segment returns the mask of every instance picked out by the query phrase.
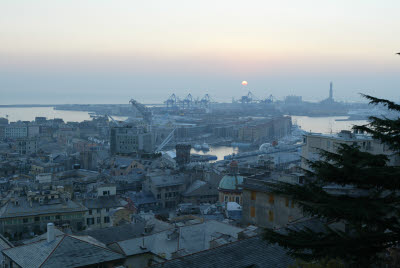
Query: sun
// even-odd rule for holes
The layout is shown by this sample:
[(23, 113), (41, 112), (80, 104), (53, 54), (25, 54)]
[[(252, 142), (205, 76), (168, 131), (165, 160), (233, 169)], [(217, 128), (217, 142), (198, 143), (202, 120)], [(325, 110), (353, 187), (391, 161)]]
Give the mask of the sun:
[(240, 83), (244, 86), (247, 86), (248, 82), (246, 81), (242, 81), (242, 83)]

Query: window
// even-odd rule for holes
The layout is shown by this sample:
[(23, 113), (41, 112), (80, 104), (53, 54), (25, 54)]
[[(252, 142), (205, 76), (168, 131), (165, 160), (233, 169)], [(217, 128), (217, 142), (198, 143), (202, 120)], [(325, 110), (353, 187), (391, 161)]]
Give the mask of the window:
[(157, 194), (157, 199), (161, 199), (161, 194)]
[(250, 215), (253, 219), (255, 216), (255, 207), (250, 207)]
[(39, 222), (40, 220), (40, 216), (39, 218), (38, 216), (34, 218), (35, 223), (36, 222)]
[(110, 218), (107, 216), (105, 216), (104, 219), (104, 223), (109, 223), (110, 222)]
[(269, 220), (271, 223), (274, 219), (274, 214), (272, 210), (269, 210), (268, 214), (269, 218)]
[(98, 224), (101, 223), (101, 217), (97, 217), (97, 222)]
[(285, 206), (288, 207), (289, 207), (289, 199), (287, 198), (285, 198)]
[(60, 215), (56, 215), (55, 219), (56, 217), (56, 220), (60, 220), (61, 216), (60, 218)]
[(97, 209), (97, 213), (101, 213), (101, 209)]
[(228, 196), (225, 195), (224, 197), (224, 201), (227, 202), (228, 202)]
[(294, 201), (292, 201), (291, 206), (291, 208), (294, 208)]
[(251, 200), (256, 200), (256, 192), (255, 191), (251, 191)]
[(94, 218), (87, 218), (87, 223), (88, 227), (89, 225), (93, 225), (94, 223)]
[(106, 212), (109, 212), (109, 208), (106, 208)]
[(92, 210), (90, 208), (89, 213), (89, 215), (92, 215)]
[(23, 218), (23, 223), (28, 223), (28, 218)]
[(270, 195), (269, 196), (269, 202), (270, 204), (274, 204), (274, 195), (272, 194)]
[(236, 203), (240, 204), (240, 197), (236, 197)]

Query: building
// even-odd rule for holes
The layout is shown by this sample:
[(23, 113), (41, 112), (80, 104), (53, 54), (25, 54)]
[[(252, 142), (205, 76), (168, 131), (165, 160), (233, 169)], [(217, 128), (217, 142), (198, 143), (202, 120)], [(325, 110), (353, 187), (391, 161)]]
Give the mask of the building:
[(303, 217), (303, 213), (296, 205), (294, 201), (288, 197), (271, 193), (269, 185), (281, 181), (291, 183), (301, 184), (304, 178), (304, 174), (295, 173), (291, 174), (275, 174), (271, 176), (253, 176), (245, 178), (243, 184), (243, 195), (242, 218), (242, 223), (255, 225), (260, 227), (277, 228), (285, 226), (291, 222)]
[(218, 188), (219, 196), (219, 202), (224, 203), (231, 202), (235, 202), (242, 205), (242, 189), (241, 185), (243, 182), (243, 176), (238, 175), (238, 165), (237, 161), (232, 161), (229, 166), (229, 173), (223, 177), (220, 181)]
[(177, 144), (175, 148), (176, 148), (176, 163), (180, 166), (190, 163), (190, 155), (191, 145), (189, 144)]
[(154, 196), (151, 192), (147, 192), (142, 191), (138, 192), (128, 192), (124, 195), (131, 200), (137, 212), (137, 213), (142, 212), (144, 212), (155, 211), (159, 209), (159, 204)]
[(91, 199), (86, 199), (82, 201), (85, 207), (88, 209), (85, 214), (85, 220), (86, 226), (90, 229), (104, 228), (112, 226), (111, 215), (111, 211), (119, 208), (123, 206), (120, 200), (116, 195), (116, 189), (115, 185), (100, 185), (97, 189), (97, 198)]
[(175, 258), (209, 249), (215, 244), (215, 241), (219, 239), (220, 244), (225, 244), (238, 239), (239, 233), (244, 230), (238, 227), (212, 220), (201, 222), (197, 219), (193, 219), (185, 222), (178, 222), (177, 227), (144, 236), (117, 242), (109, 245), (109, 247), (127, 256), (125, 264), (128, 267), (146, 267), (146, 265), (139, 265), (143, 263), (143, 258), (142, 254), (153, 254), (159, 258), (171, 260)]
[(43, 173), (56, 173), (61, 172), (66, 170), (65, 163), (53, 162), (44, 162), (40, 160), (34, 160), (32, 164), (31, 165), (31, 174), (35, 175)]
[(50, 184), (52, 181), (52, 173), (41, 173), (36, 175), (36, 181), (41, 184)]
[(304, 169), (309, 169), (306, 160), (319, 160), (320, 158), (319, 152), (322, 150), (327, 151), (332, 153), (336, 153), (341, 144), (352, 145), (359, 146), (360, 150), (366, 152), (373, 154), (385, 154), (389, 159), (389, 165), (400, 165), (400, 156), (388, 148), (389, 147), (377, 140), (372, 139), (372, 137), (368, 135), (342, 130), (340, 133), (334, 134), (328, 134), (310, 133), (303, 136), (302, 157), (301, 167)]
[(145, 180), (143, 189), (152, 193), (156, 198), (160, 208), (174, 208), (179, 203), (181, 198), (181, 194), (186, 190), (185, 179), (183, 175), (179, 174), (173, 174), (157, 175), (149, 174)]
[(17, 150), (20, 155), (29, 155), (37, 153), (37, 139), (35, 138), (18, 138), (16, 143), (17, 147)]
[(119, 157), (114, 157), (111, 161), (111, 175), (116, 176), (121, 176), (130, 174), (133, 170), (134, 169), (138, 168), (143, 169), (144, 167), (141, 163), (133, 158), (127, 157), (121, 157), (117, 156)]
[(131, 154), (148, 153), (152, 153), (154, 145), (153, 144), (153, 134), (147, 131), (146, 128), (130, 126), (131, 125), (127, 125), (122, 127), (115, 127), (111, 128), (110, 139), (110, 151), (112, 155), (119, 154), (123, 154), (127, 155)]
[(182, 193), (183, 203), (201, 204), (202, 203), (210, 203), (212, 204), (217, 202), (219, 193), (216, 187), (213, 187), (210, 183), (200, 180), (196, 180), (190, 185), (184, 193)]
[(211, 248), (200, 252), (180, 257), (175, 259), (162, 262), (153, 266), (155, 268), (200, 268), (207, 267), (230, 268), (242, 268), (246, 267), (251, 268), (265, 267), (284, 268), (288, 267), (294, 263), (294, 259), (289, 256), (287, 250), (275, 244), (270, 244), (260, 236), (254, 236), (249, 238), (244, 239), (225, 244), (215, 248)]
[(285, 116), (277, 117), (265, 119), (258, 119), (249, 121), (239, 128), (239, 140), (241, 141), (255, 143), (261, 143), (270, 140), (275, 140), (283, 137), (290, 134), (292, 125), (291, 121), (291, 117)]
[(4, 129), (4, 137), (7, 138), (14, 139), (19, 138), (23, 138), (28, 137), (28, 127), (26, 124), (20, 123), (14, 123), (7, 125)]
[(8, 125), (9, 121), (7, 118), (0, 117), (0, 125)]
[(90, 267), (116, 267), (124, 262), (125, 257), (122, 254), (112, 251), (103, 244), (93, 238), (86, 236), (79, 236), (63, 234), (56, 236), (53, 223), (49, 223), (47, 230), (47, 238), (39, 241), (2, 250), (5, 267), (33, 268), (40, 267)]
[(35, 123), (39, 124), (43, 124), (46, 123), (47, 119), (46, 117), (35, 117)]
[(46, 230), (47, 223), (52, 222), (59, 226), (69, 227), (74, 230), (81, 230), (84, 226), (84, 215), (87, 210), (83, 205), (73, 201), (66, 197), (62, 197), (60, 191), (50, 190), (37, 193), (29, 193), (27, 197), (13, 197), (0, 208), (0, 232), (7, 237), (18, 238), (24, 233), (28, 233), (32, 232), (36, 234), (40, 234)]

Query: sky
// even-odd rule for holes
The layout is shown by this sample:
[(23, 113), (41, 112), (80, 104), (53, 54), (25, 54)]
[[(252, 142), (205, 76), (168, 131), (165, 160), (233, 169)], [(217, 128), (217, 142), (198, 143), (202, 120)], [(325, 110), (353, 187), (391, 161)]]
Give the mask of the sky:
[[(335, 99), (342, 101), (360, 101), (359, 92), (400, 101), (400, 57), (394, 54), (400, 51), (400, 1), (396, 0), (330, 0), (314, 0), (248, 1), (220, 0), (216, 1), (152, 0), (140, 1), (120, 0), (0, 0), (0, 104), (119, 103), (127, 103), (132, 98), (147, 103), (160, 103), (174, 93), (184, 98), (188, 93), (201, 98), (206, 92), (216, 101), (228, 101), (246, 94), (249, 90), (260, 99), (273, 95), (277, 100), (289, 95), (302, 95), (305, 100), (320, 101), (328, 96), (329, 82), (333, 81)], [(249, 81), (247, 88), (240, 85), (243, 80)]]

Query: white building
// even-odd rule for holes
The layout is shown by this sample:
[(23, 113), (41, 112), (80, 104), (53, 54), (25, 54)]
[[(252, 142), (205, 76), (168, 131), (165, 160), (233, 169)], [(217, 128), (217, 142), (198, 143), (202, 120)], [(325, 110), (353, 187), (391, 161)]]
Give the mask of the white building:
[(52, 174), (50, 173), (41, 173), (37, 175), (36, 176), (36, 181), (37, 181), (42, 184), (43, 183), (51, 183), (52, 181)]
[(302, 160), (301, 167), (305, 169), (309, 169), (306, 160), (311, 160), (313, 161), (321, 159), (319, 153), (321, 149), (332, 153), (336, 153), (340, 145), (340, 144), (355, 145), (359, 146), (361, 151), (368, 152), (372, 154), (382, 154), (387, 156), (390, 160), (389, 165), (400, 165), (400, 157), (390, 150), (387, 145), (383, 144), (379, 140), (374, 140), (371, 136), (364, 134), (359, 134), (348, 131), (343, 130), (339, 133), (335, 134), (330, 134), (310, 133), (305, 135), (303, 140), (304, 144), (302, 148)]
[(116, 194), (116, 186), (113, 184), (102, 184), (104, 185), (100, 185), (97, 189), (97, 195), (98, 197), (103, 196), (115, 196)]
[(4, 137), (7, 138), (20, 138), (27, 137), (28, 135), (28, 128), (26, 125), (22, 124), (9, 124), (11, 125), (7, 125), (4, 130)]

